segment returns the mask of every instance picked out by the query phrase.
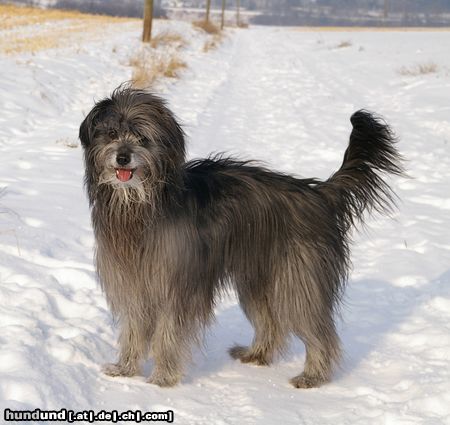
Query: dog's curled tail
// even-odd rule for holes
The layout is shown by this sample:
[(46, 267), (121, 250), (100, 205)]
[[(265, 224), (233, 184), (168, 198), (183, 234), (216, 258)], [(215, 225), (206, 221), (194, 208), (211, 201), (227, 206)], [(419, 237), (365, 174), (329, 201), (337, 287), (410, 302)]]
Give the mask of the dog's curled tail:
[(392, 131), (384, 120), (365, 110), (361, 110), (354, 113), (350, 119), (353, 126), (348, 147), (345, 153), (343, 162), (339, 170), (319, 186), (319, 188), (336, 210), (337, 215), (346, 229), (358, 221), (362, 221), (364, 211), (390, 212), (395, 204), (395, 196), (390, 187), (384, 180), (385, 174), (403, 175), (402, 158), (395, 147), (396, 139)]

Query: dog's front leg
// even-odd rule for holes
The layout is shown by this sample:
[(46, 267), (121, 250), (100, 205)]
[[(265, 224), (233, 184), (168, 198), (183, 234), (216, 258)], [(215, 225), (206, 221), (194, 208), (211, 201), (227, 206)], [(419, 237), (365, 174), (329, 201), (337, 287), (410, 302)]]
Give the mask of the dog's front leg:
[(142, 325), (142, 322), (140, 323), (129, 318), (122, 320), (122, 326), (119, 339), (118, 341), (120, 349), (119, 359), (117, 363), (104, 364), (102, 370), (105, 374), (111, 376), (132, 376), (137, 374), (139, 370), (139, 362), (146, 354), (148, 350), (149, 337), (148, 332)]
[(173, 314), (167, 313), (158, 319), (151, 345), (151, 350), (154, 360), (154, 370), (147, 382), (163, 387), (168, 387), (176, 385), (181, 379), (183, 370), (183, 362), (189, 355), (189, 345), (188, 343), (190, 332), (186, 323), (182, 324), (183, 320)]

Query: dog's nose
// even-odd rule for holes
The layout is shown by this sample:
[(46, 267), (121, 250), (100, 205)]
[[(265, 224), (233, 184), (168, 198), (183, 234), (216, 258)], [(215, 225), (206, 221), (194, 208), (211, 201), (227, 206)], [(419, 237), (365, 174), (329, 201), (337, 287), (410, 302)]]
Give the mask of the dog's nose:
[(121, 166), (124, 166), (130, 163), (131, 159), (129, 154), (127, 153), (119, 153), (116, 158), (117, 163)]

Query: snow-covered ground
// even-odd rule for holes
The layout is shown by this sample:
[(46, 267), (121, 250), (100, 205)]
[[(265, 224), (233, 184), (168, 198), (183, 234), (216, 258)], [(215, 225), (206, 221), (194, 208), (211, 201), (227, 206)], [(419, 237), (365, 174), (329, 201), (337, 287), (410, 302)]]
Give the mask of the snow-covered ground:
[[(329, 32), (266, 28), (231, 31), (218, 50), (203, 53), (204, 38), (185, 23), (157, 22), (156, 30), (171, 26), (189, 37), (190, 44), (182, 54), (189, 67), (178, 81), (163, 80), (157, 86), (184, 125), (189, 137), (189, 157), (205, 156), (212, 151), (226, 151), (245, 158), (259, 158), (273, 168), (299, 175), (325, 178), (340, 165), (350, 131), (349, 114), (362, 107), (382, 113), (400, 136), (399, 148), (406, 158), (410, 179), (395, 179), (392, 183), (402, 202), (393, 217), (368, 219), (368, 231), (354, 235), (353, 267), (340, 327), (347, 358), (332, 382), (318, 389), (294, 390), (286, 380), (301, 371), (305, 355), (303, 345), (294, 341), (290, 353), (270, 368), (242, 365), (230, 359), (225, 350), (235, 342), (248, 343), (253, 332), (232, 296), (224, 300), (217, 309), (217, 322), (208, 333), (203, 350), (197, 348), (181, 386), (168, 390), (146, 384), (144, 376), (112, 379), (99, 373), (101, 364), (115, 359), (116, 349), (113, 321), (96, 281), (92, 261), (93, 243), (88, 207), (82, 185), (83, 167), (80, 147), (76, 143), (79, 123), (94, 103), (132, 75), (127, 60), (139, 47), (139, 23), (114, 24), (92, 41), (30, 55), (0, 56), (0, 148), (2, 164), (0, 187), (5, 188), (0, 203), (0, 408), (18, 409), (135, 410), (151, 411), (173, 409), (178, 424), (450, 424), (450, 55), (449, 32)], [(435, 63), (437, 72), (408, 76), (400, 68)], [(146, 363), (143, 370), (147, 375), (152, 364)]]

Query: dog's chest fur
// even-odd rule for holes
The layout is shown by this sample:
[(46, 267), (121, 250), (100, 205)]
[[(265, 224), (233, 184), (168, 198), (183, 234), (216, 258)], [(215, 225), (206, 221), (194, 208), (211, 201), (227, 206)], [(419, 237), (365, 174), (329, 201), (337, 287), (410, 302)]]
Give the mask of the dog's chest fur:
[[(93, 219), (93, 226), (97, 241), (96, 254), (97, 271), (102, 288), (112, 309), (114, 315), (126, 314), (131, 309), (141, 311), (140, 315), (160, 305), (166, 291), (163, 284), (164, 280), (163, 276), (166, 272), (157, 240), (159, 239), (157, 228), (151, 215), (145, 205), (136, 204), (124, 205), (118, 205), (113, 203), (107, 207), (97, 208), (94, 204)], [(149, 243), (152, 238), (155, 243)]]

